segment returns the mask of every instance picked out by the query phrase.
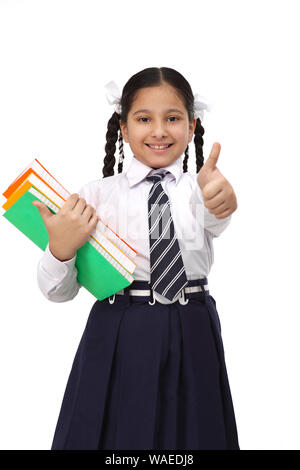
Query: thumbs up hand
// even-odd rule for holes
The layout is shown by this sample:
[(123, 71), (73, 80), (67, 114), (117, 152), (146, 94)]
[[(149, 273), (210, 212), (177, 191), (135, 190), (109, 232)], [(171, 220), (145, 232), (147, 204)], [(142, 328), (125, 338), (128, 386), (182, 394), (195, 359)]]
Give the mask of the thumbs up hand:
[(220, 154), (221, 146), (217, 141), (212, 145), (212, 149), (208, 158), (200, 170), (197, 176), (197, 181), (201, 189), (205, 207), (209, 208), (209, 212), (215, 215), (219, 219), (227, 217), (233, 213), (237, 208), (237, 201), (236, 196), (232, 187), (228, 180), (225, 178), (216, 166)]
[(67, 200), (57, 214), (53, 214), (46, 205), (36, 200), (31, 203), (38, 209), (48, 233), (49, 239), (49, 248), (54, 257), (61, 261), (66, 261), (74, 257), (78, 249), (88, 241), (90, 234), (96, 226), (99, 219), (94, 208), (86, 203), (85, 199), (80, 198), (78, 194), (74, 193)]

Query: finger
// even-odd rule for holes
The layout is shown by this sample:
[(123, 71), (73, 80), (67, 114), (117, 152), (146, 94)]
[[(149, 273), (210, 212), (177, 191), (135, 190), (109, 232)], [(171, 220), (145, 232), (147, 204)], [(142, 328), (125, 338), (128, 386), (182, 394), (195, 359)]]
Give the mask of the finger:
[(232, 210), (230, 209), (228, 209), (226, 210), (220, 214), (215, 215), (216, 218), (221, 219), (225, 218), (232, 214)]
[[(90, 216), (90, 211), (92, 210), (91, 206), (89, 206), (84, 198), (79, 197), (76, 204), (73, 208), (72, 210), (75, 214), (79, 216), (82, 215), (86, 217), (88, 214), (88, 220)], [(85, 212), (87, 208), (89, 208), (86, 214), (85, 213)]]
[(217, 196), (223, 189), (223, 187), (222, 180), (214, 180), (212, 181), (211, 181), (205, 185), (202, 191), (202, 194), (205, 199), (211, 199)]
[(34, 200), (32, 203), (38, 210), (44, 222), (45, 223), (46, 223), (48, 219), (52, 217), (54, 215), (46, 205), (40, 201)]
[(74, 208), (74, 212), (78, 212), (78, 213), (87, 224), (93, 215), (94, 215), (95, 211), (93, 207), (85, 202), (85, 200), (81, 201), (79, 200), (76, 207)]
[(215, 207), (211, 209), (209, 209), (210, 212), (216, 215), (221, 213), (228, 209), (228, 205), (223, 201), (222, 203)]
[(90, 218), (89, 223), (89, 225), (92, 227), (96, 227), (99, 220), (99, 219), (96, 213)]
[(204, 203), (205, 207), (206, 207), (211, 210), (214, 210), (221, 206), (225, 202), (225, 198), (224, 191), (220, 191), (216, 196), (210, 199), (205, 199)]
[(62, 206), (61, 211), (65, 212), (66, 208), (68, 210), (72, 210), (76, 205), (79, 199), (79, 195), (77, 193), (73, 193), (65, 202)]
[(214, 216), (215, 215), (219, 215), (226, 211), (230, 209), (230, 207), (224, 202), (217, 207), (218, 208), (213, 209)]
[(209, 156), (205, 163), (205, 165), (206, 169), (213, 170), (216, 168), (216, 164), (217, 164), (221, 148), (221, 145), (217, 142), (216, 141), (213, 145)]

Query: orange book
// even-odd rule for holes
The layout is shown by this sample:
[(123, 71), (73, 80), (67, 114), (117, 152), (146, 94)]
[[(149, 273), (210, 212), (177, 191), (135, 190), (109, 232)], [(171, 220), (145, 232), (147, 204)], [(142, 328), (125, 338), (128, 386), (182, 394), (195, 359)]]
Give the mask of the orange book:
[(55, 181), (61, 190), (62, 188), (65, 195), (69, 195), (64, 199), (67, 199), (70, 195), (66, 189), (55, 179), (37, 159), (34, 159), (32, 163), (26, 167), (24, 171), (15, 179), (3, 193), (3, 194), (7, 200), (11, 195), (24, 181), (33, 171), (37, 176), (41, 176), (46, 182), (50, 180), (53, 185)]

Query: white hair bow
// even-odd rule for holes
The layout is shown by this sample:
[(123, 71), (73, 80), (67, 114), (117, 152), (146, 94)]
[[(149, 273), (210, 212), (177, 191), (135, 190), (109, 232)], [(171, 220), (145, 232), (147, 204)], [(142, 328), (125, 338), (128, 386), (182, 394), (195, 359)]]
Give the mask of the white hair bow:
[[(106, 91), (106, 96), (109, 104), (114, 105), (115, 111), (119, 114), (121, 114), (121, 104), (120, 106), (121, 95), (120, 91), (117, 85), (114, 81), (110, 81), (105, 85)], [(212, 107), (207, 101), (204, 97), (198, 94), (194, 94), (194, 116), (202, 121), (204, 116), (204, 110), (210, 111)]]
[(194, 97), (194, 115), (197, 119), (199, 117), (202, 122), (204, 115), (204, 110), (208, 111), (208, 112), (212, 109), (212, 105), (208, 103), (208, 101), (202, 96), (198, 94), (195, 94)]
[(114, 81), (111, 81), (105, 85), (106, 90), (107, 88), (106, 96), (109, 103), (110, 104), (115, 106), (115, 111), (119, 114), (121, 114), (121, 107), (120, 103), (121, 95), (120, 91), (117, 85)]

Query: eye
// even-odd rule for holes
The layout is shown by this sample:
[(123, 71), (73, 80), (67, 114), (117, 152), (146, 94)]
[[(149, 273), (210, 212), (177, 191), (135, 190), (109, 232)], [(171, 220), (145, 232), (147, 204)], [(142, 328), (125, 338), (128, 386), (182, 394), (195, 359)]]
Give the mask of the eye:
[[(180, 119), (174, 116), (171, 116), (167, 119), (174, 119), (178, 120)], [(139, 117), (137, 121), (139, 122), (141, 119), (148, 119), (150, 118), (142, 117), (140, 119)], [(141, 121), (144, 122), (146, 121)], [(174, 122), (176, 121), (171, 121)]]

